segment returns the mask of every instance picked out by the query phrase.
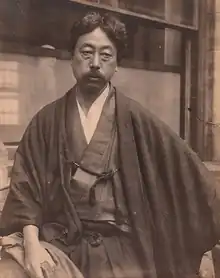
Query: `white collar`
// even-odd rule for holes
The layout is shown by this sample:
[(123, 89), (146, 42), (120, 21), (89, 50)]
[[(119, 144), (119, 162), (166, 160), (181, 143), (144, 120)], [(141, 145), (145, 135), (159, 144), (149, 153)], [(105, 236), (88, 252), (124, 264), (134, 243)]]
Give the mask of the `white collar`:
[(89, 144), (95, 131), (102, 112), (104, 104), (106, 100), (109, 93), (110, 88), (109, 83), (100, 95), (92, 104), (87, 114), (87, 116), (84, 112), (76, 96), (76, 99), (77, 105), (80, 116), (81, 122), (83, 128), (87, 143)]

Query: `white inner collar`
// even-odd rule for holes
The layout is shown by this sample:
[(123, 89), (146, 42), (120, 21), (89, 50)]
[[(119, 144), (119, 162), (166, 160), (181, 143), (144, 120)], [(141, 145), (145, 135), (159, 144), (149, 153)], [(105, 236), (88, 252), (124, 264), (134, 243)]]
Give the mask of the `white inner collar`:
[(100, 95), (92, 104), (88, 111), (87, 116), (84, 112), (76, 96), (76, 99), (77, 105), (80, 116), (81, 122), (86, 139), (87, 143), (89, 144), (97, 127), (98, 122), (100, 118), (103, 108), (104, 104), (109, 93), (109, 83), (104, 90)]

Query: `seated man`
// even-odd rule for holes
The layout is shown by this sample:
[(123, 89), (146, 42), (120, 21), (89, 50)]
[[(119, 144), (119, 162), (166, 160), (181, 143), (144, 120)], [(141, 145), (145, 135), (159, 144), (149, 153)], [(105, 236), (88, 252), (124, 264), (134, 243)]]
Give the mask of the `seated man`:
[(120, 93), (110, 82), (122, 57), (125, 48), (126, 34), (125, 24), (113, 16), (90, 12), (74, 24), (71, 38), (72, 67), (77, 83), (66, 95), (41, 110), (30, 123), (21, 141), (16, 154), (9, 193), (4, 208), (0, 224), (0, 233), (2, 237), (3, 258), (0, 264), (0, 277), (49, 277), (122, 278), (190, 278), (197, 277), (202, 255), (213, 247), (219, 239), (220, 217), (220, 195), (208, 171), (193, 151), (163, 123), (139, 104)]

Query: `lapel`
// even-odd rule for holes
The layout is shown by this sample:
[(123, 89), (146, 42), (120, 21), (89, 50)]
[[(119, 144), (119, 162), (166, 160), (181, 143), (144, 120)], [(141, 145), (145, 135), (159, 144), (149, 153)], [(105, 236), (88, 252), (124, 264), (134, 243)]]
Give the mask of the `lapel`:
[(138, 223), (142, 223), (144, 221), (142, 218), (143, 210), (142, 203), (137, 204), (137, 202), (143, 194), (142, 182), (139, 163), (137, 155), (137, 151), (135, 142), (134, 137), (134, 132), (132, 120), (132, 114), (129, 105), (129, 99), (122, 94), (117, 91), (116, 98), (116, 114), (118, 127), (119, 145), (119, 163), (123, 179), (124, 192), (132, 210), (130, 212), (132, 216)]
[(85, 149), (86, 149), (88, 145), (85, 136), (81, 122), (80, 116), (77, 105), (76, 98), (76, 93), (75, 86), (72, 90), (71, 94), (68, 96), (68, 100), (66, 106), (66, 118), (65, 122), (66, 138), (66, 142), (69, 152), (68, 157), (69, 155), (69, 160), (78, 162), (80, 161)]
[(94, 134), (91, 140), (84, 153), (80, 162), (81, 166), (94, 172), (101, 174), (105, 170), (108, 163), (110, 150), (111, 149), (115, 132), (115, 98), (113, 95), (114, 91), (110, 91), (109, 95), (106, 100), (104, 106)]
[(66, 214), (69, 221), (69, 225), (68, 240), (69, 242), (73, 242), (74, 237), (82, 231), (82, 227), (81, 222), (76, 211), (74, 204), (73, 204), (69, 194), (70, 181), (71, 177), (71, 167), (72, 167), (70, 162), (74, 159), (74, 153), (70, 150), (69, 139), (71, 135), (70, 131), (66, 128), (67, 126), (67, 108), (68, 102), (71, 96), (74, 92), (74, 88), (70, 89), (62, 100), (59, 107), (58, 107), (56, 115), (57, 115), (57, 121), (59, 122), (58, 131), (58, 150), (59, 160), (60, 179), (61, 187), (66, 198), (65, 207), (64, 209)]
[(79, 164), (85, 168), (91, 171), (100, 173), (104, 171), (103, 166), (105, 164), (106, 158), (108, 155), (108, 150), (111, 143), (114, 132), (115, 103), (115, 99), (113, 96), (114, 92), (112, 88), (107, 98), (102, 111), (97, 127), (93, 136), (89, 144), (87, 144), (83, 130), (79, 113), (76, 101), (75, 93), (75, 89), (74, 87), (67, 97), (65, 116), (65, 120), (62, 126), (62, 137), (64, 138), (64, 142), (65, 156), (67, 161), (71, 161)]

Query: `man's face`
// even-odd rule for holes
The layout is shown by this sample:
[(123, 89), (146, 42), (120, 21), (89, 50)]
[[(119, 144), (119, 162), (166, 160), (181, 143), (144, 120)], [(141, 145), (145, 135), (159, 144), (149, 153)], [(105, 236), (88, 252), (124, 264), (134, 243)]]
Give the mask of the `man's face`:
[(116, 69), (117, 65), (117, 51), (115, 46), (105, 33), (99, 28), (95, 29), (95, 30), (80, 37), (79, 38), (75, 47), (72, 59), (72, 67), (74, 75), (79, 85), (85, 89), (92, 92), (96, 91), (103, 89), (106, 84), (112, 77)]

